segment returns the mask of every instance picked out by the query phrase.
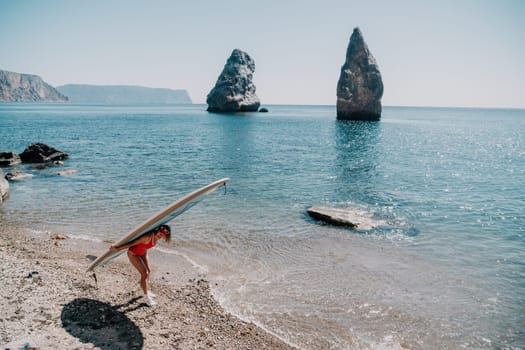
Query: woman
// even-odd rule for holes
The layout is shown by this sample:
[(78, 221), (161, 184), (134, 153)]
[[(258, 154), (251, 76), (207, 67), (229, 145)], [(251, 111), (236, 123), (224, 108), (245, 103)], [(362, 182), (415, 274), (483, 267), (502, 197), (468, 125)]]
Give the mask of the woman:
[(156, 228), (147, 232), (138, 238), (129, 243), (117, 246), (112, 245), (109, 247), (110, 251), (116, 252), (121, 250), (128, 249), (127, 255), (131, 263), (139, 272), (141, 276), (140, 285), (144, 293), (145, 302), (150, 306), (157, 305), (153, 298), (155, 295), (149, 291), (149, 276), (151, 272), (147, 250), (155, 246), (158, 240), (163, 238), (167, 244), (171, 241), (171, 228), (167, 225), (161, 225)]

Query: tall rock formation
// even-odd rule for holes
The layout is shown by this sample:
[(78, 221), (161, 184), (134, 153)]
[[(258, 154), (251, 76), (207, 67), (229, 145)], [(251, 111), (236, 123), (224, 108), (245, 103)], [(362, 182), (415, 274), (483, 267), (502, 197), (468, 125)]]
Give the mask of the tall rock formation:
[(361, 31), (356, 27), (351, 35), (346, 54), (346, 60), (341, 69), (341, 73), (337, 86), (337, 119), (346, 120), (367, 120), (376, 121), (380, 119), (382, 110), (381, 101), (383, 93), (383, 84), (380, 72), (375, 59), (369, 50), (363, 38)]
[(208, 111), (213, 112), (246, 112), (257, 111), (260, 105), (260, 101), (256, 94), (256, 88), (252, 81), (255, 68), (254, 60), (246, 53), (238, 49), (234, 49), (217, 81), (215, 86), (210, 92), (207, 97)]
[(59, 92), (54, 88), (45, 82), (37, 75), (24, 74), (0, 70), (0, 102), (67, 102), (68, 98)]

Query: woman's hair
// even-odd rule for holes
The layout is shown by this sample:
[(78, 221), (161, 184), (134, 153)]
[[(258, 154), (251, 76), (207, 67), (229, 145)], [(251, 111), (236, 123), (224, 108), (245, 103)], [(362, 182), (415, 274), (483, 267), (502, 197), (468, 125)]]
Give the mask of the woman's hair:
[(164, 241), (168, 244), (171, 242), (171, 229), (169, 225), (163, 224), (159, 226), (153, 231), (156, 232), (162, 228), (165, 228), (168, 232), (168, 234), (164, 237)]
[(170, 226), (166, 225), (167, 224), (162, 224), (148, 231), (139, 237), (139, 238), (147, 235), (155, 234), (162, 228), (163, 228), (167, 229), (168, 233), (164, 238), (164, 240), (168, 245), (171, 241), (171, 230)]

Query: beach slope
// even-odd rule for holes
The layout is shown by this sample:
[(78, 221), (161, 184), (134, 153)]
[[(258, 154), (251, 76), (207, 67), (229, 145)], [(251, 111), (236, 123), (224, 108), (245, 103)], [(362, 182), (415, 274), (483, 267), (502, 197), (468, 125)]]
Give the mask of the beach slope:
[(108, 244), (85, 243), (74, 239), (68, 239), (66, 235), (30, 234), (21, 228), (2, 222), (0, 229), (0, 252), (2, 259), (0, 270), (0, 310), (0, 344), (3, 348), (16, 349), (25, 345), (40, 349), (261, 349), (294, 349), (285, 343), (253, 324), (244, 322), (225, 312), (211, 296), (208, 282), (180, 256), (169, 257), (170, 268), (161, 262), (162, 257), (159, 252), (154, 252), (152, 288), (157, 295), (158, 306), (150, 307), (143, 303), (138, 286), (138, 275), (124, 258), (120, 258), (111, 264), (97, 270), (96, 279), (84, 273), (90, 262), (90, 253), (103, 251)]

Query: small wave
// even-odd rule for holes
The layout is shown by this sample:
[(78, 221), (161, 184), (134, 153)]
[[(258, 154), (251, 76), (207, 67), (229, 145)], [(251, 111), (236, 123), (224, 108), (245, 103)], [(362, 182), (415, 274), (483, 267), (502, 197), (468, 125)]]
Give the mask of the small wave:
[(202, 265), (197, 263), (194, 259), (191, 258), (186, 254), (179, 251), (174, 250), (160, 247), (155, 248), (160, 252), (167, 254), (174, 255), (181, 257), (187, 261), (188, 262), (202, 274), (206, 274), (210, 271), (209, 270), (208, 268)]

